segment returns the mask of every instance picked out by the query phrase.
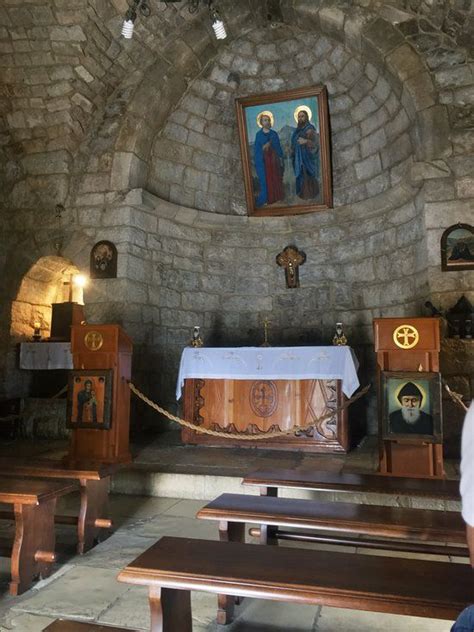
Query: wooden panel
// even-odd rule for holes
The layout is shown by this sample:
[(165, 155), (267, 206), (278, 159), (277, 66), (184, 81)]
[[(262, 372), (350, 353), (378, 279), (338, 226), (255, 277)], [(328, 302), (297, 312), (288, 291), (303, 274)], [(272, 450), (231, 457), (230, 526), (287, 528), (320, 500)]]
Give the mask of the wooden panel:
[(266, 470), (262, 469), (248, 474), (243, 480), (243, 484), (261, 487), (306, 489), (318, 491), (329, 491), (350, 493), (357, 492), (421, 497), (448, 500), (460, 500), (459, 481), (455, 480), (443, 480), (421, 479), (391, 476), (383, 476), (374, 474), (339, 473), (325, 471), (303, 470), (286, 470), (280, 469)]
[(397, 346), (394, 341), (393, 334), (396, 328), (408, 323), (413, 326), (418, 330), (419, 336), (419, 340), (417, 344), (413, 349), (417, 351), (439, 352), (440, 348), (440, 318), (419, 318), (405, 317), (403, 318), (379, 318), (374, 319), (374, 339), (375, 351), (394, 351), (403, 353), (412, 352), (412, 349), (404, 350)]
[[(374, 329), (375, 349), (377, 356), (377, 377), (379, 429), (379, 434), (381, 438), (382, 411), (381, 407), (382, 403), (381, 376), (381, 371), (406, 371), (439, 372), (440, 330), (440, 318), (406, 318), (386, 318), (374, 319)], [(418, 477), (444, 477), (442, 444), (427, 444), (419, 441), (405, 442), (379, 438), (379, 467), (381, 474)], [(405, 324), (415, 327), (419, 335), (419, 342), (412, 349), (402, 349), (395, 344), (394, 335), (396, 328)]]
[(164, 586), (185, 590), (203, 590), (207, 592), (317, 604), (356, 609), (454, 620), (462, 609), (473, 602), (472, 570), (469, 565), (388, 557), (359, 555), (281, 547), (269, 547), (229, 542), (217, 542), (184, 538), (164, 537), (127, 566), (118, 576), (119, 581), (142, 585)]
[[(195, 379), (185, 380), (184, 393), (184, 417), (196, 424), (216, 431), (237, 432), (256, 435), (271, 431), (289, 431), (297, 425), (307, 426), (327, 413), (342, 406), (344, 398), (339, 380), (257, 380)], [(314, 451), (343, 452), (348, 450), (347, 408), (330, 418), (316, 424), (316, 428), (282, 437), (269, 438), (255, 442), (232, 440), (204, 435), (185, 429), (182, 434), (184, 442), (218, 445), (233, 445), (243, 447), (283, 447), (287, 449), (306, 449)]]
[(353, 503), (325, 502), (251, 495), (225, 493), (197, 512), (197, 518), (215, 520), (227, 520), (235, 522), (253, 522), (279, 526), (338, 531), (383, 537), (430, 540), (460, 544), (466, 544), (466, 534), (465, 525), (460, 512), (444, 512), (444, 511), (357, 504)]
[[(112, 418), (110, 430), (84, 429), (73, 430), (71, 437), (70, 449), (68, 458), (70, 462), (91, 461), (116, 463), (123, 462), (129, 462), (131, 458), (129, 450), (130, 392), (127, 382), (131, 377), (132, 343), (120, 325), (91, 325), (73, 326), (72, 331), (72, 344), (73, 364), (75, 369), (113, 369), (113, 385)], [(86, 334), (96, 332), (102, 336), (103, 341), (99, 349), (95, 350), (88, 349), (85, 342)]]

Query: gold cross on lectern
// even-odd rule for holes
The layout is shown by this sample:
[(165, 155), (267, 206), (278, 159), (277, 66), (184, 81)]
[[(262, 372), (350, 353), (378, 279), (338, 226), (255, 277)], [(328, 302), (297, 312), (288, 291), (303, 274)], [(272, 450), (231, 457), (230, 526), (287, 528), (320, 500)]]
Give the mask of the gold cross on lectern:
[(393, 334), (393, 338), (394, 342), (399, 348), (406, 349), (410, 349), (416, 346), (419, 340), (419, 334), (417, 329), (413, 326), (408, 324), (404, 324), (396, 328)]
[(96, 331), (90, 331), (85, 335), (84, 339), (84, 343), (87, 348), (92, 351), (98, 351), (102, 346), (104, 341), (103, 337), (101, 333)]

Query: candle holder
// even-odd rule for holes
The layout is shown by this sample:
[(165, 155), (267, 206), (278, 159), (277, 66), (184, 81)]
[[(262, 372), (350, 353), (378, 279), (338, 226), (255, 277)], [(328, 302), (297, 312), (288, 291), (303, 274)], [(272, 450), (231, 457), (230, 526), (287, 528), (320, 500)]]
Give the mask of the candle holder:
[(35, 321), (33, 325), (33, 331), (34, 329), (33, 335), (32, 337), (33, 341), (37, 342), (41, 340), (42, 336), (41, 335), (41, 324), (39, 321)]

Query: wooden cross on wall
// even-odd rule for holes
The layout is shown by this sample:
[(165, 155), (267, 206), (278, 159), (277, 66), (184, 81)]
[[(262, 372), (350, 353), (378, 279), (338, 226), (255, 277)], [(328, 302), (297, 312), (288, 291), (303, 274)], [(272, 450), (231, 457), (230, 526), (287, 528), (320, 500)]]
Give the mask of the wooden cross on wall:
[(289, 245), (282, 252), (277, 255), (276, 260), (277, 264), (285, 269), (285, 273), (286, 283), (288, 288), (296, 288), (300, 286), (299, 281), (299, 266), (304, 264), (306, 260), (306, 254), (295, 246)]

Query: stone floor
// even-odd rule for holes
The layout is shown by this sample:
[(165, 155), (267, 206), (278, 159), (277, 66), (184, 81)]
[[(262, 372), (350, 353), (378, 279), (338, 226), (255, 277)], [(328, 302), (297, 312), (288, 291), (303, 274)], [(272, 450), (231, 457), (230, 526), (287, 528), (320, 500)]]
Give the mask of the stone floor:
[[(0, 631), (39, 632), (58, 616), (85, 621), (92, 621), (139, 630), (149, 630), (149, 615), (145, 588), (129, 586), (115, 581), (118, 571), (163, 535), (176, 535), (196, 538), (217, 539), (217, 527), (215, 523), (195, 519), (195, 513), (203, 505), (203, 501), (121, 495), (111, 495), (111, 509), (115, 527), (115, 532), (83, 557), (74, 556), (74, 529), (64, 526), (58, 528), (58, 551), (60, 557), (52, 575), (20, 597), (12, 598), (7, 594), (8, 572), (8, 560), (0, 557)], [(450, 622), (323, 607), (316, 607), (246, 599), (237, 610), (237, 617), (231, 626), (224, 627), (214, 624), (216, 597), (202, 593), (193, 593), (194, 632), (380, 632), (449, 632)], [(78, 501), (73, 494), (61, 499), (60, 513), (75, 513)], [(1, 522), (0, 536), (4, 537), (12, 528), (12, 524)], [(439, 557), (448, 563), (462, 563), (446, 558)], [(359, 554), (356, 548), (346, 548), (352, 553)]]

